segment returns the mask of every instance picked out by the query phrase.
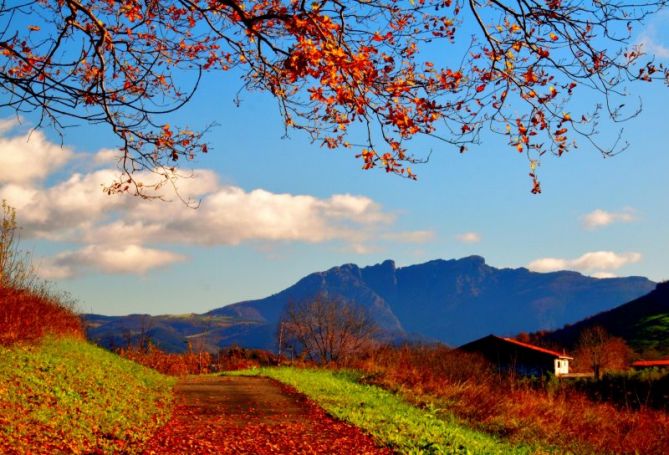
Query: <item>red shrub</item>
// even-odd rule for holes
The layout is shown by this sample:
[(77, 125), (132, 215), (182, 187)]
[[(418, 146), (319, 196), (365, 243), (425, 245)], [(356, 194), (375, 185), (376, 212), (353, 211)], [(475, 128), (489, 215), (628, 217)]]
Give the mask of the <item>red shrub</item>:
[(116, 352), (123, 357), (136, 362), (147, 367), (152, 368), (164, 374), (179, 376), (191, 374), (201, 374), (210, 372), (210, 367), (212, 360), (211, 355), (207, 352), (190, 352), (181, 354), (165, 352), (150, 344), (145, 348), (136, 347), (122, 348)]
[(217, 354), (213, 355), (205, 351), (196, 352), (190, 351), (186, 353), (167, 353), (149, 343), (146, 347), (134, 347), (122, 348), (115, 351), (121, 356), (165, 374), (178, 376), (192, 374), (202, 374), (217, 371), (228, 371), (252, 368), (270, 365), (278, 365), (278, 358), (268, 351), (235, 347), (221, 349)]
[(212, 366), (216, 371), (229, 371), (275, 365), (278, 365), (278, 357), (272, 353), (266, 350), (242, 348), (238, 346), (232, 346), (220, 350), (214, 357), (214, 362)]
[(9, 345), (14, 343), (26, 341), (30, 342), (37, 340), (43, 336), (49, 334), (74, 336), (84, 338), (84, 333), (82, 324), (78, 315), (67, 305), (62, 303), (58, 297), (45, 292), (36, 292), (0, 287), (0, 345)]

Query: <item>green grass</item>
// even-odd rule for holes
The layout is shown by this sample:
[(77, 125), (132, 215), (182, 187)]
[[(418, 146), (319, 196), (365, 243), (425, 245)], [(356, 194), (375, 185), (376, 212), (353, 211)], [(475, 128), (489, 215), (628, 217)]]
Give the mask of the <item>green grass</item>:
[(392, 393), (375, 386), (363, 385), (357, 382), (356, 374), (351, 372), (335, 372), (324, 370), (297, 369), (283, 367), (241, 371), (227, 374), (252, 375), (260, 375), (270, 377), (293, 387), (316, 402), (332, 415), (340, 419), (354, 424), (373, 436), (379, 444), (391, 448), (399, 453), (414, 454), (512, 454), (535, 453), (533, 449), (508, 444), (488, 434), (476, 431), (459, 424), (453, 417), (449, 417), (435, 409), (421, 409), (408, 403)]
[(65, 338), (46, 338), (36, 345), (0, 347), (0, 453), (137, 453), (141, 445), (170, 415), (173, 380), (83, 341)]
[(664, 355), (669, 354), (669, 348), (667, 345), (667, 339), (669, 332), (669, 313), (662, 313), (647, 317), (638, 322), (634, 327), (633, 339), (629, 343), (635, 350), (640, 351), (654, 350), (660, 354)]

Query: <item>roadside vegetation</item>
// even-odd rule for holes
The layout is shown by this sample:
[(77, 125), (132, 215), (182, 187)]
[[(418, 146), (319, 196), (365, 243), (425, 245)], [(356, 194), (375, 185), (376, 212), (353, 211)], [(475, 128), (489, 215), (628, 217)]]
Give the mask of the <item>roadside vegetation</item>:
[[(480, 358), (444, 348), (424, 346), (425, 347), (382, 348), (371, 352), (349, 365), (364, 373), (363, 381), (397, 393), (413, 403), (447, 410), (468, 426), (501, 437), (512, 443), (540, 444), (559, 448), (559, 452), (576, 453), (619, 453), (666, 454), (669, 450), (669, 414), (643, 406), (627, 406), (622, 403), (598, 402), (591, 399), (574, 384), (553, 378), (530, 379), (497, 373)], [(605, 375), (603, 381), (587, 383), (592, 390), (601, 387), (609, 376)], [(624, 377), (615, 383), (623, 388)], [(644, 375), (650, 380), (652, 375)]]
[(0, 453), (140, 453), (142, 444), (168, 419), (171, 407), (171, 391), (173, 380), (81, 340), (65, 337), (48, 337), (35, 344), (21, 344), (0, 348)]
[(349, 371), (337, 371), (321, 369), (303, 369), (282, 367), (245, 370), (227, 374), (268, 376), (289, 385), (310, 398), (332, 415), (344, 421), (354, 424), (373, 436), (379, 445), (388, 447), (399, 453), (503, 454), (526, 453), (536, 453), (535, 449), (512, 445), (490, 435), (463, 426), (447, 414), (433, 408), (417, 408), (391, 392), (375, 386), (359, 384), (359, 374)]
[(40, 279), (32, 267), (29, 256), (17, 248), (18, 232), (13, 209), (3, 202), (0, 232), (0, 454), (111, 453), (140, 453), (144, 442), (168, 419), (171, 409), (173, 380), (156, 372), (86, 342), (82, 323), (75, 311), (75, 304), (66, 294), (55, 291), (49, 283)]

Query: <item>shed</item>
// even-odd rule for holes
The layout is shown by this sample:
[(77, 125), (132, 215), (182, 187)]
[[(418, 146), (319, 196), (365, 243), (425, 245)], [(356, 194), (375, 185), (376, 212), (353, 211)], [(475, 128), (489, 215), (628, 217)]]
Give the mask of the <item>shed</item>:
[(565, 354), (509, 338), (496, 336), (492, 334), (464, 345), (457, 349), (469, 352), (475, 352), (480, 354), (502, 371), (513, 371), (524, 376), (540, 376), (550, 372), (556, 376), (569, 375), (569, 361), (574, 359)]

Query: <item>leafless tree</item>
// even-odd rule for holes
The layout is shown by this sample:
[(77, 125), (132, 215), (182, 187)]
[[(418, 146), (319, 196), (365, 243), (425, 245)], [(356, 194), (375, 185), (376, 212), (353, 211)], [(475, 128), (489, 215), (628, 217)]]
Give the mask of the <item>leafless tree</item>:
[(603, 371), (608, 370), (617, 370), (625, 368), (629, 361), (631, 351), (623, 339), (611, 336), (602, 326), (595, 326), (583, 330), (580, 335), (577, 349), (575, 353), (575, 367), (578, 369), (587, 366), (594, 374), (594, 379), (599, 380)]
[(9, 205), (3, 199), (1, 208), (0, 233), (0, 287), (8, 288), (23, 289), (28, 288), (36, 279), (29, 255), (18, 248), (18, 226), (16, 222), (16, 213), (14, 208)]
[(304, 354), (313, 360), (323, 363), (339, 362), (344, 360), (351, 355), (371, 345), (379, 329), (365, 308), (355, 303), (321, 294), (312, 299), (299, 302), (292, 302), (288, 305), (285, 316), (282, 322), (284, 330), (283, 341), (300, 346)]

